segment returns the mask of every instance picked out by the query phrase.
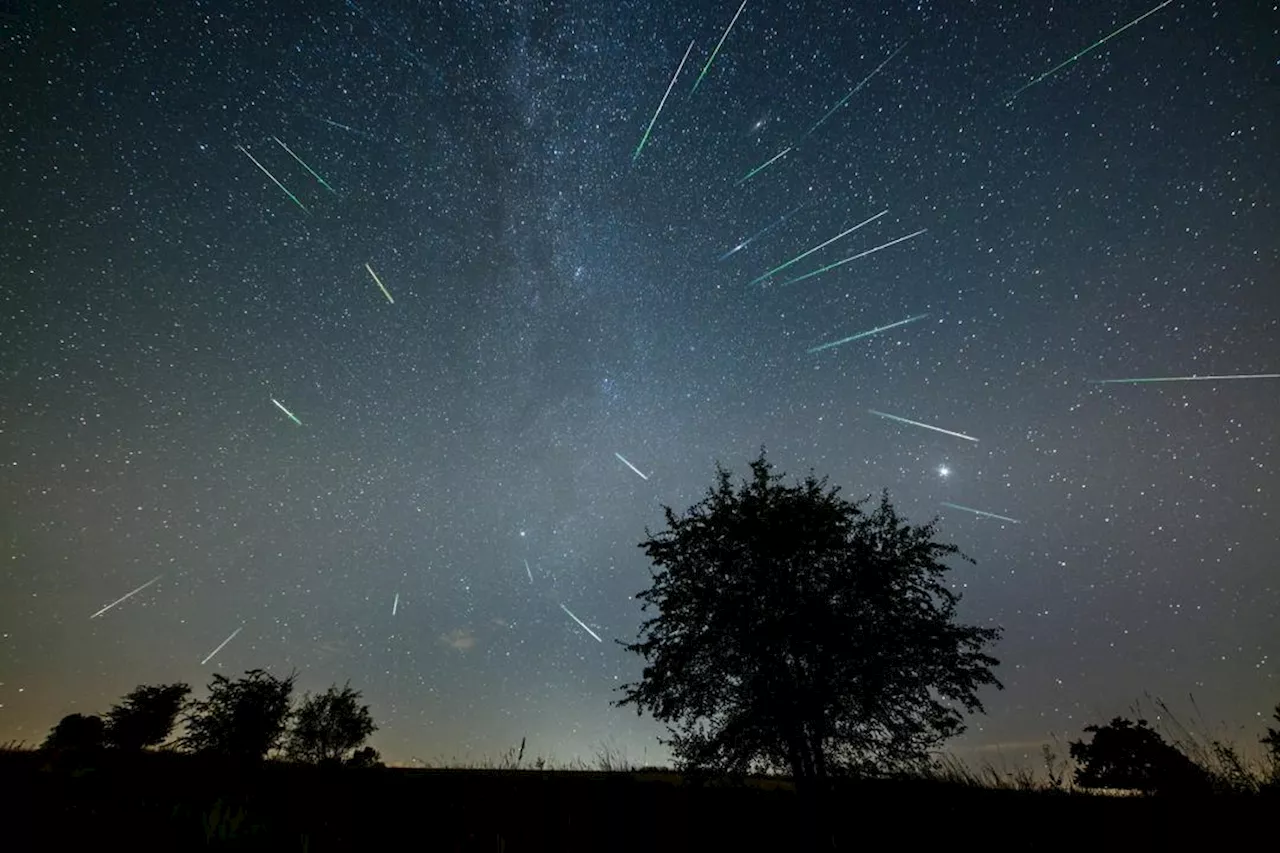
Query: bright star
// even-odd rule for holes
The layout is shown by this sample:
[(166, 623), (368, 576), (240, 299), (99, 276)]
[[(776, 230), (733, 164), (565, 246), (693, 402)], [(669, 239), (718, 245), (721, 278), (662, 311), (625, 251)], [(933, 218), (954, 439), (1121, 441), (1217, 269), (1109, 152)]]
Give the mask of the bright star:
[(948, 466), (942, 465), (937, 470), (938, 475), (944, 478), (948, 477), (951, 472)]

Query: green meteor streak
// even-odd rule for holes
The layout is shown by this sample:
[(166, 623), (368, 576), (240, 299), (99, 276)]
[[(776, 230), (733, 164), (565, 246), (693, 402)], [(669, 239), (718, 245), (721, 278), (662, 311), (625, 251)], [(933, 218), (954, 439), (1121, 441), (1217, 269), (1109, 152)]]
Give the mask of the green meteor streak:
[(309, 215), (310, 211), (279, 181), (258, 161), (242, 146), (236, 146), (265, 174), (298, 206)]
[(753, 280), (750, 284), (758, 284), (779, 271), (786, 268), (841, 238), (857, 230), (888, 213), (888, 208), (836, 236), (767, 272)]
[(793, 149), (789, 146), (761, 165), (752, 170), (736, 182), (736, 185), (740, 185), (779, 159)]
[(691, 41), (669, 85), (642, 138), (633, 155), (633, 164), (639, 156), (649, 137), (653, 127), (682, 69), (690, 54), (695, 42)]
[(737, 11), (722, 36), (722, 37), (704, 66), (691, 91), (695, 92), (704, 76), (705, 77), (711, 65), (728, 36), (734, 25), (745, 7), (747, 0), (743, 0), (742, 4)]
[(1266, 379), (1280, 379), (1280, 373), (1266, 374), (1209, 375), (1198, 375), (1163, 377), (1151, 377), (1097, 380), (1091, 380), (1095, 384), (1136, 384), (1170, 382), (1201, 381), (1216, 381)]
[(811, 354), (815, 353), (874, 335), (881, 332), (921, 320), (930, 315), (926, 313), (868, 330), (848, 337), (811, 348), (807, 352)]
[(811, 134), (820, 126), (883, 69), (905, 46), (905, 42), (900, 46), (888, 57), (839, 101), (801, 137), (802, 140)]
[(271, 398), (273, 403), (290, 419), (297, 425), (302, 427), (302, 422), (280, 402), (274, 398)]
[(855, 255), (827, 265), (798, 277), (784, 282), (784, 285), (790, 285), (834, 269), (845, 264), (872, 254), (925, 233), (927, 229), (920, 230), (864, 251)]
[(1006, 106), (1019, 96), (1023, 92), (1032, 87), (1063, 68), (1077, 61), (1103, 44), (1171, 3), (1173, 0), (1166, 0), (1137, 18), (1121, 27), (1035, 78), (1014, 92), (1005, 99)]
[(276, 137), (271, 137), (288, 153), (327, 189), (331, 192), (336, 194), (336, 190), (331, 186), (317, 173), (284, 143)]

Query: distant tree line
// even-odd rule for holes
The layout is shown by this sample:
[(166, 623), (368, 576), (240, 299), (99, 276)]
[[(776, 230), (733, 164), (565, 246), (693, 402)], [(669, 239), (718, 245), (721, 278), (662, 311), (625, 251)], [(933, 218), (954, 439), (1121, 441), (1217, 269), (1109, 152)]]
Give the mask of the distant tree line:
[[(253, 669), (234, 680), (215, 673), (204, 700), (190, 699), (191, 688), (185, 683), (137, 687), (102, 716), (74, 714), (64, 717), (48, 734), (41, 748), (52, 752), (81, 752), (103, 750), (134, 752), (165, 745), (178, 751), (256, 763), (275, 753), (291, 761), (321, 765), (372, 766), (381, 763), (378, 751), (364, 743), (376, 729), (367, 705), (360, 704), (361, 694), (348, 685), (316, 695), (306, 694), (295, 707), (292, 701), (295, 674), (281, 679), (261, 669)], [(185, 733), (170, 744), (170, 738), (180, 719), (185, 725)]]

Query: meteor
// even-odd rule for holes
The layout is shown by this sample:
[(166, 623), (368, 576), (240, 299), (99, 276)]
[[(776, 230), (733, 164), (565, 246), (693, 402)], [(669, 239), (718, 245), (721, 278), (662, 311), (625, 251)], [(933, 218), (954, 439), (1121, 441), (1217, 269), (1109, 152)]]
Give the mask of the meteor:
[(258, 161), (241, 145), (236, 146), (265, 174), (299, 207), (309, 214), (311, 212), (299, 200)]
[(845, 236), (861, 228), (888, 213), (887, 208), (842, 233), (780, 265), (753, 280), (750, 284), (758, 284), (779, 271), (784, 269)]
[(964, 434), (948, 430), (935, 426), (874, 410), (868, 409), (869, 412), (879, 417), (888, 419), (902, 423), (919, 427), (934, 431), (969, 441), (978, 443), (978, 439)]
[(845, 264), (862, 258), (897, 244), (911, 239), (925, 233), (927, 229), (920, 230), (880, 245), (852, 256), (825, 266), (783, 283), (785, 285), (793, 284), (829, 271)]
[(747, 4), (747, 0), (743, 0), (741, 5), (733, 17), (729, 24), (705, 65), (696, 81), (691, 91), (695, 92), (703, 78), (707, 73), (711, 65), (736, 22)]
[(771, 224), (748, 239), (740, 243), (722, 255), (717, 261), (722, 262), (754, 241), (772, 230), (780, 224), (784, 222), (809, 202), (804, 202)]
[(305, 162), (284, 143), (276, 137), (272, 136), (273, 139), (327, 189), (331, 192), (336, 194), (336, 190), (331, 186)]
[(1021, 521), (1000, 515), (948, 502), (943, 502), (942, 505), (951, 508), (971, 513), (980, 516), (1004, 521), (1017, 524)]
[(206, 657), (201, 662), (202, 666), (206, 664), (224, 648), (244, 628), (242, 626), (234, 631)]
[(89, 617), (91, 619), (97, 618), (106, 612), (150, 586), (159, 580), (161, 576), (156, 577), (107, 605)]
[(692, 40), (672, 79), (640, 142), (633, 155), (633, 164), (639, 156), (649, 137), (653, 127), (684, 65), (687, 60), (690, 53), (695, 42)]
[(603, 642), (602, 638), (575, 615), (561, 602), (560, 606), (573, 620), (595, 639), (599, 642)]
[(524, 563), (528, 576), (529, 582), (533, 584), (534, 580), (529, 563), (525, 558)]
[(1258, 379), (1280, 379), (1280, 373), (1265, 374), (1208, 375), (1196, 375), (1165, 377), (1128, 378), (1118, 379), (1090, 380), (1095, 384), (1134, 384), (1168, 382), (1201, 381), (1253, 380)]
[(849, 92), (801, 137), (801, 141), (811, 134), (873, 78), (904, 48), (906, 43), (904, 42), (887, 58)]
[(398, 609), (399, 595), (397, 591), (394, 596), (393, 602), (392, 617), (396, 616)]
[(366, 268), (390, 303), (394, 304), (394, 300), (383, 283), (368, 263), (365, 263)]
[(1022, 93), (1060, 70), (1077, 61), (1100, 46), (1151, 15), (1169, 5), (1173, 0), (1165, 0), (1163, 2), (1121, 27), (1050, 69), (1016, 90), (1005, 99), (1005, 105), (1007, 106)]
[(643, 479), (647, 481), (649, 477), (643, 473), (619, 453), (615, 452), (615, 456), (628, 467)]
[(877, 334), (884, 331), (920, 320), (930, 315), (926, 313), (875, 328), (835, 341), (812, 348), (806, 352), (812, 354)]
[(272, 402), (298, 426), (302, 426), (302, 422), (282, 404), (274, 398), (271, 398)]
[(740, 179), (734, 184), (739, 186), (752, 177), (785, 155), (794, 148), (790, 145), (761, 165), (753, 169)]

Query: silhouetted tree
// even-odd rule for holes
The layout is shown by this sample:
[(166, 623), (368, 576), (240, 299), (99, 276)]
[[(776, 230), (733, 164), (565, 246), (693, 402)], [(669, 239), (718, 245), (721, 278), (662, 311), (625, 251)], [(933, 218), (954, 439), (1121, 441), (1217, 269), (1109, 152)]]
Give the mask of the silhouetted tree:
[(376, 729), (367, 705), (359, 705), (361, 694), (346, 685), (340, 691), (334, 684), (323, 694), (312, 696), (308, 694), (294, 714), (293, 725), (285, 742), (285, 755), (292, 760), (313, 763), (330, 763), (341, 762), (360, 746)]
[(220, 674), (214, 674), (207, 699), (191, 702), (186, 715), (187, 733), (181, 743), (196, 753), (220, 755), (241, 760), (256, 761), (265, 758), (267, 753), (278, 746), (284, 735), (290, 714), (290, 699), (296, 675), (280, 680), (260, 668), (246, 671), (245, 676), (233, 681)]
[(905, 767), (922, 761), (941, 741), (964, 730), (957, 705), (971, 712), (983, 710), (975, 691), (984, 684), (1000, 687), (991, 670), (999, 662), (982, 651), (1001, 631), (956, 623), (958, 595), (942, 584), (946, 558), (959, 553), (955, 546), (934, 542), (935, 522), (913, 527), (898, 517), (885, 492), (869, 514), (838, 492), (811, 474), (796, 486), (783, 485), (762, 452), (751, 465), (752, 477), (735, 491), (728, 472), (717, 464), (717, 484), (681, 518), (664, 506), (668, 529), (640, 544), (656, 567), (650, 588), (638, 594), (644, 611), (654, 607), (659, 613), (641, 624), (639, 643), (623, 645), (646, 659), (641, 682), (623, 686), (624, 698), (615, 703), (649, 711), (671, 731), (670, 747), (681, 768), (737, 773), (788, 768), (802, 791), (833, 774)]
[(1116, 717), (1108, 725), (1087, 725), (1083, 731), (1094, 734), (1091, 742), (1074, 741), (1069, 744), (1070, 755), (1078, 764), (1074, 776), (1076, 784), (1086, 788), (1107, 788), (1137, 790), (1146, 793), (1181, 793), (1207, 790), (1210, 780), (1205, 771), (1175, 747), (1168, 743), (1141, 718), (1135, 723), (1125, 718)]
[[(1266, 749), (1270, 767), (1270, 784), (1280, 786), (1280, 730), (1267, 727), (1267, 733), (1259, 740)], [(1273, 718), (1280, 725), (1280, 702), (1273, 711)]]
[(70, 752), (91, 751), (103, 748), (105, 741), (105, 726), (103, 720), (97, 715), (86, 715), (75, 713), (63, 717), (51, 731), (44, 741), (41, 748), (45, 750)]
[(361, 768), (383, 767), (380, 754), (373, 746), (366, 746), (355, 751), (350, 758), (347, 759), (345, 763), (348, 767)]
[(140, 686), (125, 696), (120, 704), (115, 705), (106, 713), (106, 740), (108, 744), (119, 749), (140, 750), (146, 747), (160, 745), (168, 738), (185, 701), (191, 690), (187, 684), (179, 683), (171, 685)]

